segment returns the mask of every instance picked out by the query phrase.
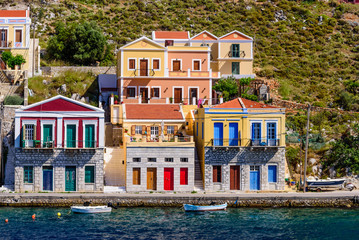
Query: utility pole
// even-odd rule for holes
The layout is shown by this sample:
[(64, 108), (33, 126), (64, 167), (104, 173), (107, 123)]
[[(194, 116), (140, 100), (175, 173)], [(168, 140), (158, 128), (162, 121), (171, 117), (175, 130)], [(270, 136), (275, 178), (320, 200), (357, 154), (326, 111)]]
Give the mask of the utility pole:
[(309, 131), (310, 115), (310, 110), (311, 106), (312, 105), (308, 104), (307, 114), (307, 118), (306, 137), (305, 154), (304, 169), (304, 179), (303, 192), (306, 192), (306, 186), (307, 182), (306, 180), (307, 164), (308, 149), (309, 139)]

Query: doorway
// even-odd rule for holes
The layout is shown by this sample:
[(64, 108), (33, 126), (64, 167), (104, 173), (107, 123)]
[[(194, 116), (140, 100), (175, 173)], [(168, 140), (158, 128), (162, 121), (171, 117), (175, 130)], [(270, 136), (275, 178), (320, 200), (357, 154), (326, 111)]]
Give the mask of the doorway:
[(174, 88), (174, 103), (181, 103), (182, 101), (182, 88)]
[(174, 169), (172, 168), (164, 168), (164, 190), (171, 191), (175, 190), (174, 189)]
[(141, 88), (140, 87), (141, 102), (144, 103), (148, 103), (148, 89), (145, 87)]
[[(189, 91), (189, 103), (192, 103), (192, 105), (197, 105), (198, 97), (198, 89), (196, 88), (190, 88)], [(193, 98), (195, 98), (195, 100), (193, 103)]]
[(230, 166), (230, 190), (240, 190), (240, 166)]
[(70, 166), (72, 167), (67, 166), (66, 168), (65, 166), (65, 191), (76, 191), (76, 167)]
[(250, 166), (250, 190), (260, 190), (260, 175), (259, 166)]
[(157, 176), (157, 169), (155, 168), (147, 168), (147, 190), (156, 190), (157, 188), (157, 180), (156, 182)]
[(51, 166), (43, 166), (43, 191), (53, 191), (53, 167)]
[(148, 76), (148, 60), (146, 59), (141, 59), (140, 62), (140, 76)]

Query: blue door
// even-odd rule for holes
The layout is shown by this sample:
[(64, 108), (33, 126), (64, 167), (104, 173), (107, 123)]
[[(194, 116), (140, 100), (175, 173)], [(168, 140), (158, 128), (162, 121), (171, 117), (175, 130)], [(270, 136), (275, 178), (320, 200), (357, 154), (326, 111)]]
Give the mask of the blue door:
[(267, 123), (267, 145), (270, 146), (275, 146), (277, 145), (276, 132), (276, 123)]
[(53, 168), (50, 166), (44, 166), (43, 169), (43, 191), (53, 191)]
[(238, 146), (238, 123), (229, 123), (229, 146)]
[(214, 123), (214, 143), (213, 141), (214, 146), (223, 146), (223, 123)]
[(261, 123), (252, 123), (252, 146), (259, 146), (261, 143)]
[(260, 190), (260, 175), (259, 166), (251, 166), (250, 169), (250, 190)]

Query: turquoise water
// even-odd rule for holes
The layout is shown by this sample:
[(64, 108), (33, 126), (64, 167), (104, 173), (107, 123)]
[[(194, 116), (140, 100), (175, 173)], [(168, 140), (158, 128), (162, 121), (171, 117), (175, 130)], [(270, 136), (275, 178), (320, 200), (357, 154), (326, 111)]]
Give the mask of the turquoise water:
[[(180, 208), (122, 208), (115, 210), (111, 213), (86, 215), (69, 213), (69, 209), (61, 208), (0, 208), (0, 239), (49, 239), (53, 238), (70, 239), (224, 239), (359, 239), (359, 210), (345, 209), (229, 209), (225, 212), (217, 212), (201, 214), (185, 213)], [(61, 212), (62, 216), (58, 219), (57, 212)], [(32, 214), (36, 214), (36, 219), (32, 220)], [(5, 223), (6, 217), (10, 222)]]

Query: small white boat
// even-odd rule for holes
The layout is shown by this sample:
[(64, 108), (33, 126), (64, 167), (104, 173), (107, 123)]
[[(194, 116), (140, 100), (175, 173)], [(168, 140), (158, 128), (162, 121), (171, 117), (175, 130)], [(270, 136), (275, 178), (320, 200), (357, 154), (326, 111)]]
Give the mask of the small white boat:
[(71, 209), (72, 212), (75, 213), (86, 213), (84, 214), (91, 213), (106, 213), (111, 212), (112, 208), (107, 206), (72, 206)]
[(226, 210), (227, 206), (227, 203), (224, 204), (218, 205), (199, 206), (197, 205), (184, 204), (184, 210), (187, 212), (196, 212), (211, 211), (215, 211)]
[(319, 191), (323, 189), (340, 189), (344, 188), (345, 179), (329, 179), (331, 178), (326, 179), (322, 179), (308, 178), (307, 181), (307, 185), (308, 189), (315, 190)]

